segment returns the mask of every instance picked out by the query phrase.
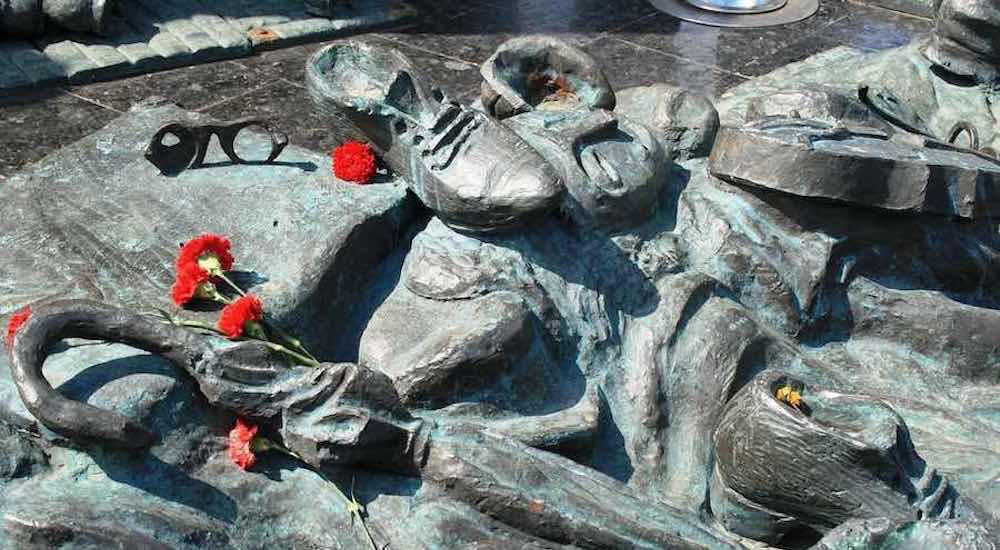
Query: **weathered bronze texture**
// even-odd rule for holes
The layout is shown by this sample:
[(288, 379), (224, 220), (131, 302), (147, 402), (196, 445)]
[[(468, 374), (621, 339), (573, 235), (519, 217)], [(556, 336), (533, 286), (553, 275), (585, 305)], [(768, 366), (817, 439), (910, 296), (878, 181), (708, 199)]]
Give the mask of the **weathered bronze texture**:
[(984, 83), (995, 85), (1000, 71), (1000, 41), (996, 38), (1000, 32), (1000, 5), (991, 0), (940, 0), (936, 3), (935, 28), (925, 52), (929, 59), (953, 74), (970, 77)]
[(482, 66), (481, 102), (489, 114), (500, 119), (535, 110), (557, 111), (603, 109), (611, 110), (615, 108), (615, 95), (599, 64), (586, 52), (554, 37), (528, 36), (506, 41)]
[[(504, 45), (499, 81), (514, 91), (485, 112), (449, 101), (399, 52), (382, 44), (334, 43), (309, 60), (307, 85), (338, 139), (369, 139), (390, 170), (383, 181), (359, 187), (316, 168), (329, 156), (289, 146), (283, 162), (265, 166), (222, 161), (212, 170), (180, 172), (167, 186), (142, 156), (143, 140), (170, 120), (205, 122), (203, 116), (164, 105), (136, 108), (96, 134), (11, 178), (0, 205), (0, 245), (11, 257), (0, 266), (0, 305), (6, 313), (30, 303), (31, 313), (13, 336), (9, 378), (0, 367), (0, 533), (19, 547), (64, 545), (232, 550), (250, 547), (371, 548), (345, 507), (362, 504), (377, 547), (411, 550), (464, 548), (589, 549), (593, 550), (756, 547), (836, 549), (890, 546), (993, 550), (997, 540), (1000, 428), (996, 420), (1000, 332), (1000, 238), (996, 230), (998, 162), (983, 153), (998, 142), (991, 88), (933, 65), (916, 44), (878, 55), (835, 51), (744, 84), (716, 103), (662, 83), (615, 91), (601, 102), (581, 101), (587, 89), (602, 90), (603, 74), (578, 49), (549, 38)], [(167, 306), (177, 244), (202, 231), (229, 236), (238, 259), (232, 277), (265, 303), (269, 321), (298, 336), (321, 360), (315, 368), (293, 366), (259, 342), (226, 340), (143, 312)], [(267, 452), (246, 472), (224, 450), (236, 416), (291, 453)], [(213, 133), (191, 133), (165, 166), (179, 171), (197, 159)], [(240, 143), (262, 159), (274, 151), (274, 136), (249, 133)], [(203, 327), (219, 313), (206, 301), (176, 314)]]
[(45, 18), (42, 9), (42, 0), (0, 0), (0, 38), (22, 38), (34, 36), (43, 32), (45, 24)]
[(428, 86), (410, 60), (398, 50), (362, 42), (342, 42), (320, 49), (307, 63), (306, 78), (310, 94), (321, 112), (349, 123), (372, 144), (389, 166), (408, 181), (411, 189), (423, 203), (450, 225), (470, 232), (489, 233), (522, 225), (526, 220), (538, 217), (555, 207), (564, 192), (563, 183), (545, 160), (513, 132), (483, 113), (448, 99), (442, 90)]
[[(319, 469), (358, 465), (416, 477), (440, 486), (446, 494), (522, 531), (558, 542), (596, 548), (635, 546), (646, 548), (739, 548), (732, 541), (669, 505), (637, 499), (623, 484), (593, 473), (566, 459), (518, 445), (460, 422), (439, 426), (414, 417), (401, 405), (391, 380), (379, 371), (352, 364), (323, 364), (317, 367), (290, 367), (257, 341), (215, 349), (204, 337), (155, 317), (143, 316), (92, 301), (72, 300), (49, 303), (36, 309), (16, 336), (12, 369), (19, 392), (33, 414), (49, 428), (77, 441), (96, 440), (132, 448), (151, 444), (156, 435), (123, 416), (64, 398), (49, 385), (40, 371), (45, 357), (60, 339), (75, 337), (125, 343), (163, 356), (193, 376), (208, 402), (280, 432), (282, 441), (298, 458)], [(637, 522), (627, 510), (643, 508), (643, 522)], [(539, 502), (559, 497), (559, 506), (539, 506)]]
[(70, 31), (100, 34), (104, 32), (107, 20), (110, 16), (116, 0), (42, 0), (42, 8), (47, 17), (55, 24)]
[(895, 212), (930, 213), (968, 219), (1000, 215), (1000, 161), (974, 151), (935, 140), (925, 140), (919, 145), (891, 139), (881, 130), (831, 126), (825, 123), (800, 119), (777, 118), (760, 120), (740, 128), (724, 128), (720, 133), (710, 158), (712, 174), (730, 182), (820, 199), (840, 201)]

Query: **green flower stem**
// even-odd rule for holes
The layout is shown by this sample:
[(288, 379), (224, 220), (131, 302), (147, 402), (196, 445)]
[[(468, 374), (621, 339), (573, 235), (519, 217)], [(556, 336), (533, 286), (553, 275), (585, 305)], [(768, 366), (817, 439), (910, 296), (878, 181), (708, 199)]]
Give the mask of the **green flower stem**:
[(272, 450), (280, 452), (301, 462), (316, 473), (333, 487), (334, 491), (346, 502), (348, 511), (362, 526), (372, 550), (379, 550), (372, 534), (363, 516), (364, 509), (362, 505), (358, 503), (353, 493), (353, 478), (352, 481), (352, 489), (350, 499), (341, 491), (338, 485), (329, 478), (322, 470), (307, 463), (298, 455), (289, 449), (278, 443), (265, 438), (256, 438), (251, 445), (252, 450)]
[(285, 341), (285, 343), (310, 359), (319, 363), (319, 360), (308, 351), (297, 338), (292, 337), (275, 324), (267, 321), (261, 320), (262, 324), (270, 331), (274, 332), (280, 338)]
[[(300, 354), (281, 345), (265, 340), (257, 338), (248, 338), (246, 339), (260, 341), (264, 343), (270, 350), (286, 354), (299, 362), (304, 366), (315, 367), (320, 366), (320, 362)], [(204, 329), (217, 334), (223, 333), (216, 327), (200, 321), (188, 320), (170, 317), (169, 322), (175, 325), (179, 326)]]
[(247, 295), (242, 289), (226, 276), (224, 272), (220, 270), (220, 271), (211, 274), (214, 276), (217, 276), (240, 295), (245, 297)]
[(214, 294), (212, 295), (211, 300), (219, 302), (225, 304), (231, 304), (233, 301), (220, 293), (216, 290)]
[(216, 327), (203, 322), (176, 318), (171, 318), (171, 323), (178, 326), (204, 329), (218, 334), (222, 334), (220, 330)]
[[(379, 550), (372, 534), (363, 516), (364, 508), (356, 499), (353, 494), (353, 479), (352, 482), (352, 490), (350, 498), (342, 492), (337, 484), (330, 479), (318, 468), (311, 468), (326, 481), (332, 486), (334, 490), (346, 503), (348, 511), (361, 525), (372, 550)], [(298, 457), (293, 452), (288, 451), (289, 455)]]
[(305, 366), (314, 367), (319, 367), (320, 365), (319, 361), (310, 358), (289, 349), (279, 344), (264, 340), (259, 340), (265, 343), (266, 346), (273, 351), (283, 353), (295, 359)]
[(352, 493), (350, 499), (331, 481), (328, 480), (334, 487), (336, 491), (344, 500), (348, 502), (348, 510), (359, 522), (365, 532), (368, 541), (371, 546), (372, 550), (379, 550), (372, 534), (362, 514), (364, 510), (360, 503), (358, 503), (353, 494), (353, 477), (352, 480)]

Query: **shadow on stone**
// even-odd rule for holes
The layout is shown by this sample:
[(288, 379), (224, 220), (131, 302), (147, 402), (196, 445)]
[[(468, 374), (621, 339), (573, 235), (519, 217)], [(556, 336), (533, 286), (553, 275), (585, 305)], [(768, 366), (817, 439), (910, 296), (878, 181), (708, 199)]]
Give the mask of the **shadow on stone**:
[(138, 455), (131, 455), (125, 452), (94, 449), (89, 452), (91, 457), (108, 477), (113, 480), (146, 492), (156, 497), (198, 510), (213, 518), (228, 523), (234, 523), (238, 515), (238, 505), (232, 498), (209, 483), (190, 477), (187, 472), (174, 465), (166, 463), (149, 453)]
[(580, 460), (581, 464), (586, 464), (595, 470), (611, 477), (623, 483), (628, 483), (634, 473), (634, 469), (625, 449), (625, 440), (622, 433), (611, 414), (611, 408), (603, 391), (599, 395), (601, 402), (601, 411), (594, 450), (589, 460)]
[(88, 368), (78, 373), (57, 388), (62, 394), (71, 399), (85, 402), (102, 387), (111, 382), (127, 376), (139, 374), (153, 374), (174, 378), (178, 378), (178, 371), (160, 357), (152, 355), (137, 355), (124, 358), (116, 359)]
[[(263, 455), (254, 468), (254, 472), (263, 475), (272, 481), (279, 482), (284, 480), (284, 473), (302, 469), (314, 471), (328, 482), (333, 483), (342, 494), (349, 498), (353, 495), (362, 506), (369, 504), (381, 495), (404, 496), (411, 497), (417, 494), (423, 483), (419, 478), (399, 476), (383, 472), (374, 472), (370, 470), (358, 470), (347, 468), (335, 470), (329, 469), (319, 472), (290, 457), (275, 453)], [(347, 502), (327, 503), (334, 506), (346, 506)]]
[(424, 230), (430, 219), (428, 210), (421, 210), (417, 220), (412, 222), (396, 247), (375, 271), (371, 285), (362, 291), (349, 322), (345, 323), (343, 332), (337, 337), (339, 345), (333, 356), (337, 361), (358, 362), (360, 344), (362, 335), (376, 312), (389, 297), (395, 287), (399, 284), (405, 260), (410, 251), (414, 238)]

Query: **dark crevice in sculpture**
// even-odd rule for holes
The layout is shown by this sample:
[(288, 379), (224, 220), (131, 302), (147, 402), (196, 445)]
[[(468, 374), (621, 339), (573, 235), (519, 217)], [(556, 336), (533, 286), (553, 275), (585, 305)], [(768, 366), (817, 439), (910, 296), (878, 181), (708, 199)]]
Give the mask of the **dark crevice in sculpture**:
[(971, 88), (978, 86), (978, 83), (973, 76), (965, 75), (959, 75), (951, 72), (938, 65), (933, 65), (930, 69), (934, 75), (954, 86)]
[(398, 242), (392, 250), (376, 268), (372, 270), (369, 284), (365, 284), (363, 292), (353, 300), (352, 315), (336, 338), (338, 344), (332, 356), (336, 361), (358, 362), (360, 341), (363, 333), (375, 313), (398, 284), (402, 273), (403, 264), (410, 252), (413, 240), (426, 226), (430, 219), (430, 213), (426, 210), (413, 214), (413, 220), (407, 224)]
[[(336, 236), (321, 253), (316, 264), (309, 267), (303, 276), (312, 283), (308, 292), (296, 297), (298, 305), (284, 317), (293, 321), (286, 329), (299, 335), (310, 350), (323, 360), (330, 360), (344, 354), (349, 357), (357, 352), (350, 342), (358, 336), (344, 331), (370, 306), (356, 299), (360, 289), (369, 288), (372, 277), (382, 269), (382, 265), (394, 251), (405, 250), (408, 231), (416, 225), (419, 214), (414, 203), (408, 203), (397, 211), (380, 216), (365, 218), (346, 234)], [(311, 324), (310, 320), (321, 318), (320, 309), (336, 307), (339, 311), (335, 322), (322, 325)], [(328, 265), (355, 265), (353, 270), (327, 270)], [(393, 227), (394, 231), (384, 231), (385, 226)]]
[(792, 550), (803, 550), (811, 548), (822, 539), (823, 534), (806, 525), (802, 524), (791, 529), (781, 537), (776, 546), (783, 549)]
[(595, 443), (588, 457), (579, 457), (577, 461), (590, 467), (596, 471), (615, 479), (623, 483), (629, 483), (635, 471), (625, 450), (625, 439), (615, 419), (612, 415), (610, 405), (607, 401), (607, 397), (601, 392), (600, 397), (601, 401), (600, 414), (598, 421), (598, 432), (595, 438)]

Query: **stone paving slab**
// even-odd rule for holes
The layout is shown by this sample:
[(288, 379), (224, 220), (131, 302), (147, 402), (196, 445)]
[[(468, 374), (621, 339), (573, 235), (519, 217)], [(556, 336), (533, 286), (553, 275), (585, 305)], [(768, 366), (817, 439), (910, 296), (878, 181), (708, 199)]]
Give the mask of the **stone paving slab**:
[(305, 13), (302, 0), (187, 0), (164, 2), (157, 0), (131, 0), (119, 4), (118, 12), (108, 24), (108, 37), (77, 35), (47, 35), (33, 42), (21, 41), (0, 42), (0, 90), (63, 83), (82, 83), (110, 79), (193, 64), (249, 56), (256, 50), (272, 49), (360, 32), (406, 19), (416, 14), (416, 9), (401, 0), (356, 0), (344, 6), (331, 18), (318, 18)]

